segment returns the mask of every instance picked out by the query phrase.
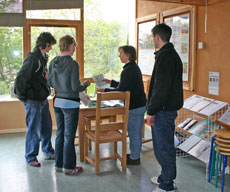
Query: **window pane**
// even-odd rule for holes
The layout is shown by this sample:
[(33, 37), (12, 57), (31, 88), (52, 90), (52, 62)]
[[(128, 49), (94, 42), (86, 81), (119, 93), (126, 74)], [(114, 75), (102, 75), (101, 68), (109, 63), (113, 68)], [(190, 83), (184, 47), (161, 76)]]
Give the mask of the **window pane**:
[(22, 28), (17, 27), (0, 27), (0, 95), (5, 94), (10, 94), (10, 83), (13, 82), (17, 72), (21, 68), (23, 60), (23, 45), (22, 36), (23, 38), (22, 32)]
[(122, 65), (118, 56), (118, 47), (122, 45), (128, 45), (128, 15), (129, 5), (128, 7), (129, 0), (96, 0), (98, 1), (84, 0), (84, 14), (85, 12), (84, 21), (84, 76), (89, 78), (95, 75), (103, 73), (105, 77), (110, 78), (118, 78), (121, 72), (123, 64)]
[(147, 21), (149, 22), (141, 23), (138, 26), (138, 34), (139, 38), (138, 39), (138, 64), (142, 72), (142, 74), (148, 75), (152, 75), (152, 73), (155, 61), (155, 58), (153, 54), (155, 52), (155, 48), (152, 35), (151, 30), (156, 24), (156, 21)]
[[(31, 30), (31, 48), (33, 49), (35, 46), (37, 37), (38, 37), (41, 32), (50, 32), (55, 38), (57, 42), (58, 43), (54, 45), (48, 54), (49, 55), (49, 59), (48, 64), (49, 66), (49, 63), (55, 56), (60, 55), (59, 43), (59, 39), (63, 36), (68, 35), (70, 35), (76, 39), (76, 32), (75, 28), (59, 27), (32, 27)], [(76, 50), (72, 58), (76, 59)]]
[(81, 20), (80, 13), (81, 10), (79, 9), (55, 9), (51, 10), (51, 9), (49, 10), (27, 10), (26, 13), (26, 17), (29, 19), (47, 19), (64, 20)]
[(183, 15), (176, 16), (168, 18), (167, 18), (164, 20), (166, 24), (168, 24), (172, 29), (172, 33), (171, 42), (173, 43), (176, 50), (180, 56), (182, 60), (183, 66), (183, 81), (188, 81), (189, 79), (189, 42), (190, 18), (190, 14), (185, 14)]
[(22, 13), (23, 11), (23, 5), (22, 0), (1, 0), (0, 3), (0, 13)]

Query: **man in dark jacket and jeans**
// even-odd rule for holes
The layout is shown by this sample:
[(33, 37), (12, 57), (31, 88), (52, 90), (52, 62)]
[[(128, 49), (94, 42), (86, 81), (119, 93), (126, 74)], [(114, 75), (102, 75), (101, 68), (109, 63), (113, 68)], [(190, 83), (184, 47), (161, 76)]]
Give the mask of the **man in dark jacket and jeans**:
[(39, 152), (39, 142), (41, 141), (43, 151), (47, 159), (54, 159), (55, 157), (54, 150), (51, 143), (52, 127), (52, 123), (47, 98), (49, 94), (49, 88), (47, 82), (48, 73), (47, 68), (48, 55), (46, 53), (52, 49), (52, 45), (56, 44), (55, 38), (48, 32), (44, 32), (37, 38), (36, 45), (32, 53), (31, 51), (28, 56), (24, 61), (22, 67), (18, 73), (15, 82), (15, 87), (14, 91), (18, 98), (23, 102), (26, 113), (26, 121), (27, 127), (25, 151), (25, 157), (28, 164), (35, 167), (40, 167), (40, 164), (37, 159), (37, 156)]
[(155, 53), (155, 64), (150, 85), (148, 99), (149, 97), (147, 108), (147, 122), (152, 125), (152, 135), (154, 151), (156, 157), (162, 169), (161, 174), (157, 177), (152, 177), (151, 179), (152, 183), (160, 185), (153, 192), (160, 192), (173, 191), (175, 187), (174, 181), (176, 177), (176, 153), (174, 145), (175, 120), (177, 116), (177, 112), (183, 105), (183, 98), (182, 75), (182, 62), (178, 54), (175, 50), (173, 44), (169, 42), (172, 32), (171, 28), (165, 24), (158, 24), (152, 29), (152, 33), (155, 46), (157, 50)]

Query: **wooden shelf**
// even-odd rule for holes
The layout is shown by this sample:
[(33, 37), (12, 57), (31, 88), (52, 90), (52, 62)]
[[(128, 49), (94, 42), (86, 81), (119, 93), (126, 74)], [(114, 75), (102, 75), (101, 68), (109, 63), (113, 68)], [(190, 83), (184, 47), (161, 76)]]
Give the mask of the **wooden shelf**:
[(181, 133), (186, 134), (184, 135), (190, 136), (193, 134), (183, 129), (176, 127), (176, 130)]

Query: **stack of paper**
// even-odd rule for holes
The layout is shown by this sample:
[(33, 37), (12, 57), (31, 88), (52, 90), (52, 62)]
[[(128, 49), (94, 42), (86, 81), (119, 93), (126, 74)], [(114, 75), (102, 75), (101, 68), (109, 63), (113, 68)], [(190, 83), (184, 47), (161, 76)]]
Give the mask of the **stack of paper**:
[(222, 122), (226, 124), (230, 124), (230, 108), (218, 119), (218, 121)]
[(198, 113), (203, 114), (207, 116), (210, 116), (215, 113), (222, 108), (228, 105), (226, 102), (223, 102), (221, 101), (216, 100), (209, 105), (203, 109)]
[(187, 152), (194, 146), (203, 139), (201, 139), (201, 138), (195, 135), (193, 135), (191, 136), (178, 146), (178, 148), (186, 152)]
[(193, 148), (188, 151), (189, 154), (200, 159), (200, 155), (201, 157), (201, 159), (206, 162), (208, 161), (209, 153), (207, 152), (210, 152), (210, 145), (208, 141), (202, 140), (200, 142), (196, 144)]
[(200, 102), (203, 98), (203, 97), (198, 95), (194, 95), (190, 97), (185, 100), (184, 103), (183, 108), (188, 109), (190, 109)]
[(190, 111), (198, 112), (205, 108), (206, 107), (214, 101), (214, 99), (204, 98), (189, 110), (192, 110)]

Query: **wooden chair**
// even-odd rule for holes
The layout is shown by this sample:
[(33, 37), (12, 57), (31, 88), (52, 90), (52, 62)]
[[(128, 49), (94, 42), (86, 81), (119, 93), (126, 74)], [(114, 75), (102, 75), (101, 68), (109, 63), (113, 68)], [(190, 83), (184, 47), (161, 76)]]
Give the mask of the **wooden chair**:
[[(108, 93), (97, 93), (96, 119), (96, 123), (95, 130), (91, 130), (91, 120), (87, 118), (85, 119), (86, 129), (84, 135), (84, 159), (85, 163), (91, 163), (95, 168), (95, 173), (99, 175), (100, 169), (100, 160), (120, 159), (122, 166), (122, 170), (126, 170), (126, 139), (127, 135), (128, 117), (130, 98), (130, 92), (110, 92)], [(114, 145), (113, 157), (106, 157), (100, 158), (99, 145), (103, 143), (110, 143), (111, 141)], [(125, 102), (124, 106), (119, 107), (115, 107), (101, 108), (101, 102), (106, 100), (124, 100)], [(106, 116), (114, 116), (119, 115), (125, 116), (121, 120), (113, 122), (104, 122), (100, 120)], [(92, 160), (88, 155), (88, 141), (90, 140), (95, 143), (95, 156)], [(117, 152), (117, 144), (118, 140), (122, 142), (122, 155), (120, 156)]]
[[(150, 138), (146, 139), (145, 136), (145, 128), (146, 124), (148, 126), (152, 126), (147, 123), (147, 119), (145, 117), (143, 126), (142, 131), (142, 143), (144, 143), (152, 141), (152, 138)], [(143, 78), (143, 81), (144, 89), (147, 99), (148, 97), (148, 95), (150, 83), (150, 78)]]

